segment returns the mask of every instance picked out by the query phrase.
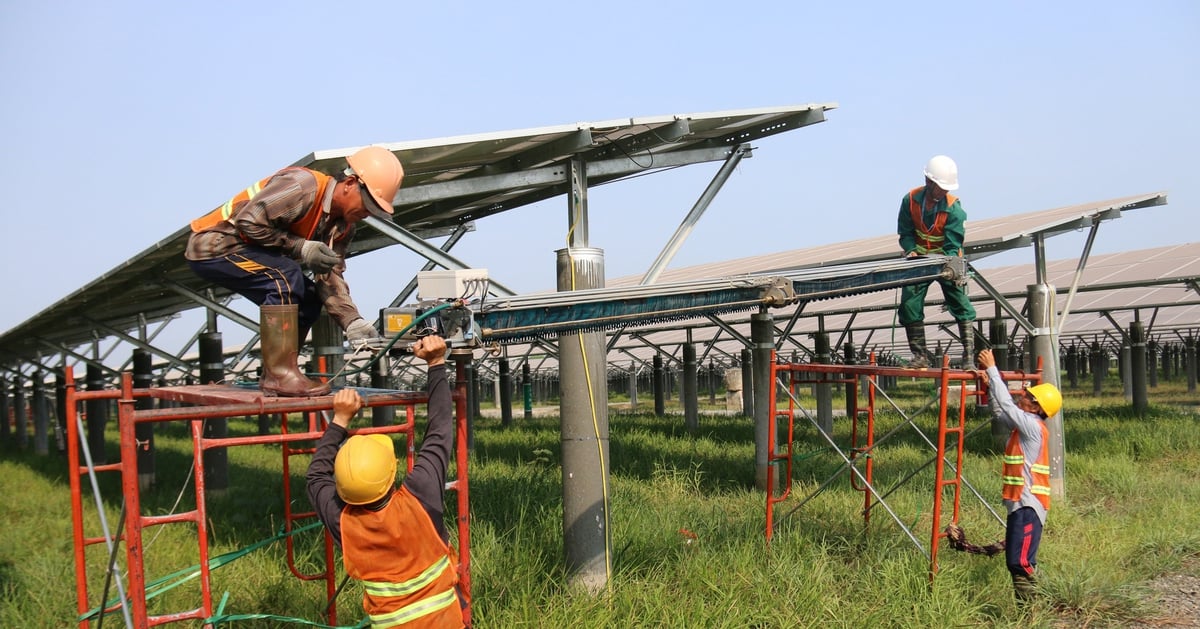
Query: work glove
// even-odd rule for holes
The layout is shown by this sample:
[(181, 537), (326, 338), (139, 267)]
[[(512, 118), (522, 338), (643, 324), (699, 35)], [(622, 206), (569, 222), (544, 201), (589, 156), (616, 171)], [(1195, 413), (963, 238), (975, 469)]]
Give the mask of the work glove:
[(375, 327), (362, 318), (358, 318), (351, 322), (345, 329), (345, 335), (352, 348), (358, 348), (364, 346), (370, 349), (381, 349), (384, 343), (384, 339), (380, 336)]
[(316, 241), (305, 241), (301, 248), (301, 261), (303, 265), (318, 274), (327, 273), (340, 263), (341, 259), (333, 249), (323, 243)]

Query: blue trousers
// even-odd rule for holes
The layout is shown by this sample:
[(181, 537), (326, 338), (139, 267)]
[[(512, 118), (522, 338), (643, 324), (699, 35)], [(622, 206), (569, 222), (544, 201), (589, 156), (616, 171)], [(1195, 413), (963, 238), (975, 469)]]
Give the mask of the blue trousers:
[(300, 343), (304, 341), (312, 325), (320, 315), (322, 304), (313, 281), (304, 274), (301, 265), (291, 258), (258, 247), (249, 247), (243, 251), (204, 261), (189, 261), (189, 266), (199, 277), (240, 294), (259, 306), (295, 304), (299, 306), (298, 323)]
[(1009, 514), (1006, 521), (1006, 563), (1011, 574), (1018, 576), (1033, 576), (1037, 565), (1036, 557), (1043, 528), (1035, 510), (1030, 507), (1023, 507)]

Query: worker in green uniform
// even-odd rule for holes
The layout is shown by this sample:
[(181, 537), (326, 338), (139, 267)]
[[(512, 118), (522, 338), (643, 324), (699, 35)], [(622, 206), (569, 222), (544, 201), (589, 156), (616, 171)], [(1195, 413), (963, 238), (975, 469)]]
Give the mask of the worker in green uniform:
[[(938, 155), (930, 159), (924, 170), (925, 184), (908, 192), (903, 198), (899, 212), (897, 231), (904, 256), (910, 258), (931, 254), (961, 256), (965, 233), (966, 216), (957, 197), (948, 193), (958, 188), (958, 173), (956, 163), (948, 156)], [(932, 357), (926, 346), (924, 323), (924, 302), (930, 283), (907, 285), (902, 290), (898, 314), (900, 322), (904, 327), (913, 357), (910, 365), (919, 368), (929, 367)], [(941, 287), (947, 307), (958, 323), (963, 346), (962, 367), (969, 368), (973, 362), (974, 321), (976, 313), (963, 287), (950, 280), (940, 278), (936, 280)]]

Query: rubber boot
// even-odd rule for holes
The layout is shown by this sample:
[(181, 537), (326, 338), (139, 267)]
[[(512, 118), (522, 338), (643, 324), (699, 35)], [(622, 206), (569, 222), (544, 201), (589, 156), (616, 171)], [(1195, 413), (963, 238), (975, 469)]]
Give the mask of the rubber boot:
[(329, 394), (331, 388), (329, 383), (309, 379), (298, 369), (297, 362), (299, 346), (297, 305), (262, 305), (260, 309), (260, 328), (262, 363), (262, 376), (259, 386), (264, 393), (287, 397), (309, 397)]
[(908, 341), (913, 357), (908, 365), (913, 368), (923, 369), (930, 367), (930, 357), (926, 345), (925, 331), (923, 322), (906, 324), (905, 328)]
[(1036, 597), (1037, 592), (1036, 579), (1031, 575), (1023, 575), (1013, 574), (1012, 579), (1015, 597), (1019, 605), (1023, 606), (1026, 605)]
[(976, 365), (974, 350), (974, 340), (975, 332), (973, 322), (969, 321), (959, 321), (958, 326), (963, 349), (961, 368), (965, 370), (975, 369)]

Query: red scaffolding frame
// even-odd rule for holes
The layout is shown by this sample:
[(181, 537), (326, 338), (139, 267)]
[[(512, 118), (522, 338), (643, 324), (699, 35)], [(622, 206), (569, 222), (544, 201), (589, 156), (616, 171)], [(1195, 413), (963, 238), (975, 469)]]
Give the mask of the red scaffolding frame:
[[(929, 576), (932, 581), (938, 570), (937, 558), (940, 539), (948, 536), (942, 525), (944, 487), (953, 487), (950, 523), (958, 526), (963, 485), (967, 486), (986, 507), (987, 501), (962, 476), (964, 442), (966, 437), (968, 399), (976, 399), (981, 405), (987, 402), (986, 372), (950, 369), (948, 356), (940, 369), (918, 369), (878, 366), (872, 354), (868, 365), (779, 363), (772, 351), (769, 434), (774, 440), (780, 419), (787, 422), (787, 442), (769, 453), (766, 474), (767, 487), (765, 536), (769, 545), (776, 525), (774, 508), (791, 495), (796, 413), (806, 417), (829, 446), (841, 456), (844, 466), (789, 513), (796, 511), (832, 483), (845, 469), (849, 469), (852, 489), (863, 492), (864, 534), (869, 523), (872, 508), (877, 505), (884, 508), (930, 561)], [(929, 551), (925, 548), (886, 502), (886, 494), (880, 494), (873, 485), (873, 462), (875, 449), (882, 441), (875, 440), (876, 396), (880, 377), (904, 377), (934, 379), (938, 384), (938, 427), (935, 443), (918, 430), (937, 454), (929, 463), (936, 463)], [(799, 406), (793, 392), (796, 385), (843, 383), (847, 389), (848, 417), (851, 423), (849, 445), (844, 452), (829, 434), (825, 433), (808, 412)], [(1042, 381), (1040, 360), (1036, 372), (1001, 372), (1006, 383), (1027, 382), (1032, 385)], [(949, 417), (951, 383), (959, 383), (957, 417)], [(786, 390), (789, 399), (787, 409), (778, 409), (777, 391)], [(866, 405), (861, 407), (858, 392), (860, 380), (866, 383)], [(784, 468), (782, 487), (776, 492), (776, 466)], [(914, 476), (914, 472), (888, 491), (893, 491)], [(802, 374), (815, 379), (796, 378), (792, 374)], [(946, 460), (951, 450), (954, 454), (954, 463)], [(789, 381), (785, 383), (780, 374), (789, 374)], [(974, 384), (974, 390), (968, 394), (968, 384)], [(906, 423), (917, 428), (907, 416)]]
[[(105, 614), (124, 608), (136, 628), (144, 628), (185, 620), (205, 620), (213, 617), (213, 598), (211, 593), (203, 453), (206, 449), (261, 444), (281, 444), (283, 461), (284, 523), (288, 569), (300, 580), (325, 580), (328, 605), (326, 612), (328, 623), (336, 624), (334, 544), (327, 532), (324, 537), (325, 571), (306, 575), (296, 568), (292, 534), (295, 521), (316, 517), (315, 511), (292, 512), (289, 460), (293, 456), (314, 453), (314, 447), (292, 447), (299, 442), (315, 442), (325, 431), (318, 412), (332, 409), (332, 396), (305, 398), (264, 397), (259, 390), (226, 385), (209, 385), (134, 389), (131, 374), (122, 373), (119, 390), (77, 391), (72, 368), (65, 371), (68, 444), (75, 558), (77, 606), (80, 626), (89, 628), (91, 611), (102, 607)], [(138, 478), (136, 425), (145, 422), (190, 421), (193, 448), (193, 478), (196, 509), (163, 516), (142, 515)], [(197, 529), (201, 602), (195, 609), (157, 615), (148, 614), (143, 534), (144, 528), (171, 523), (193, 523)], [(460, 587), (468, 605), (463, 614), (470, 623), (469, 499), (465, 362), (455, 360), (456, 476), (445, 486), (457, 496), (457, 545)], [(80, 402), (105, 399), (118, 401), (119, 461), (98, 465), (81, 465)], [(111, 537), (85, 535), (82, 479), (92, 473), (118, 471), (124, 500), (123, 523)], [(110, 606), (104, 599), (93, 605), (89, 600), (86, 555), (88, 546), (104, 543), (114, 545), (124, 540), (128, 588), (122, 601)], [(367, 407), (405, 407), (405, 423), (352, 430), (351, 434), (398, 434), (406, 438), (406, 466), (412, 471), (416, 406), (428, 402), (425, 393), (367, 389), (364, 396)], [(210, 438), (203, 436), (203, 419), (282, 414), (280, 434)], [(196, 406), (135, 410), (135, 401), (146, 397), (192, 404)], [(286, 417), (290, 413), (306, 413), (307, 431), (289, 434)]]

